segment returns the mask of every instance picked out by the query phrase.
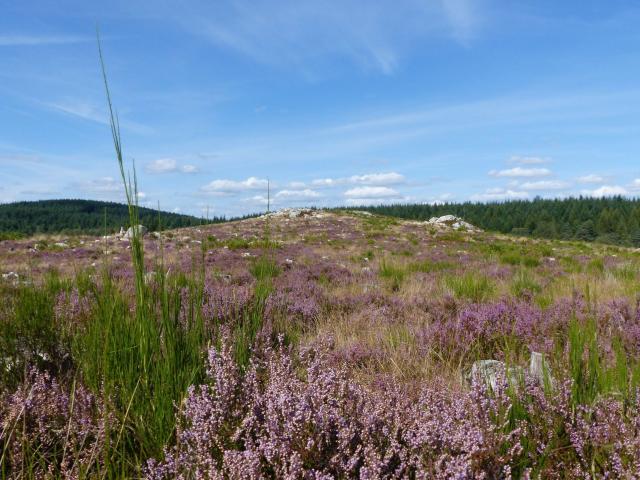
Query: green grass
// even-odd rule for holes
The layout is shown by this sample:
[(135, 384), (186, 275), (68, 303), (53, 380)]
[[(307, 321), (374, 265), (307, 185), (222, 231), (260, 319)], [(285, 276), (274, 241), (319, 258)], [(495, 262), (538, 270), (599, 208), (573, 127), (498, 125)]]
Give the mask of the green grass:
[(428, 259), (409, 264), (408, 269), (409, 271), (414, 272), (429, 273), (453, 269), (457, 266), (454, 263), (445, 261), (433, 261)]
[(542, 288), (525, 269), (521, 269), (515, 275), (510, 285), (510, 292), (516, 297), (521, 297), (526, 294), (537, 294), (541, 292)]
[(379, 276), (387, 281), (392, 291), (398, 291), (406, 277), (407, 273), (406, 269), (404, 267), (391, 263), (387, 259), (383, 259), (380, 263), (379, 272)]
[(252, 260), (249, 270), (256, 280), (261, 281), (270, 279), (276, 277), (280, 274), (280, 268), (271, 256), (266, 255), (262, 255)]
[(492, 297), (496, 288), (494, 283), (485, 276), (473, 273), (465, 273), (464, 275), (458, 276), (447, 276), (444, 280), (445, 286), (452, 291), (453, 295), (457, 298), (465, 299), (476, 303), (486, 301)]

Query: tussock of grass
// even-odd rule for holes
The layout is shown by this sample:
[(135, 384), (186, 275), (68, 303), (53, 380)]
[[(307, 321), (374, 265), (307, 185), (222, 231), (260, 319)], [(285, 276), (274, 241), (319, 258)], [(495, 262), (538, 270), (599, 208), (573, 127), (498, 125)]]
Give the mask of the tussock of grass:
[(492, 297), (495, 291), (495, 284), (489, 280), (486, 276), (473, 273), (466, 273), (461, 276), (451, 276), (445, 277), (445, 284), (447, 288), (451, 290), (455, 297), (468, 300), (477, 303), (485, 301)]
[(387, 259), (383, 259), (380, 263), (379, 272), (380, 277), (387, 281), (392, 291), (398, 291), (400, 288), (407, 274), (407, 272), (405, 268), (401, 266), (391, 263)]

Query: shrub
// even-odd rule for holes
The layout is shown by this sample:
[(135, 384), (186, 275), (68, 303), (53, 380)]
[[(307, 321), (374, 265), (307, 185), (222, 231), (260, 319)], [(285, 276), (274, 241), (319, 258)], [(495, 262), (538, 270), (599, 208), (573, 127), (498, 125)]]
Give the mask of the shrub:
[[(111, 433), (118, 430), (117, 419), (107, 414), (103, 405), (86, 389), (80, 383), (74, 383), (71, 388), (66, 388), (48, 374), (32, 370), (23, 384), (0, 405), (0, 472), (3, 478), (8, 474), (10, 478), (86, 478), (102, 472), (105, 462), (105, 449)], [(24, 471), (26, 466), (28, 474)]]

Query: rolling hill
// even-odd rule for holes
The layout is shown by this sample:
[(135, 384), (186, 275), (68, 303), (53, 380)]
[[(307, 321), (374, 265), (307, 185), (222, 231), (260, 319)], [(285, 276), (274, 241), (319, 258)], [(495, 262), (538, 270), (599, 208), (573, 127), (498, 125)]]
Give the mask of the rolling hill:
[[(62, 199), (56, 200), (28, 201), (0, 204), (0, 235), (6, 237), (31, 235), (39, 233), (74, 233), (97, 234), (116, 231), (122, 226), (126, 227), (129, 222), (128, 205), (118, 203), (90, 200)], [(216, 217), (207, 220), (187, 215), (162, 211), (141, 207), (139, 213), (141, 223), (152, 230), (170, 228), (175, 228), (199, 225), (203, 223), (219, 223), (227, 220), (223, 217)]]

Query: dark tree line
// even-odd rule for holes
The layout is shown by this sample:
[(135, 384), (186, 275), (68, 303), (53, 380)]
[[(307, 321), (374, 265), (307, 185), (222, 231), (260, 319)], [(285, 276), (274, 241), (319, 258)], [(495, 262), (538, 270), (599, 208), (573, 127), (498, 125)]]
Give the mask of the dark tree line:
[(453, 214), (485, 230), (544, 238), (592, 241), (622, 245), (640, 247), (640, 199), (631, 199), (617, 196), (605, 198), (578, 197), (563, 199), (545, 199), (537, 198), (531, 201), (511, 201), (491, 203), (448, 203), (435, 205), (423, 204), (397, 204), (360, 208), (372, 212), (406, 219), (427, 220), (432, 217)]
[[(129, 222), (128, 206), (119, 203), (88, 200), (44, 200), (42, 201), (19, 202), (4, 204), (0, 204), (0, 232), (3, 236), (18, 235), (31, 235), (37, 233), (70, 233), (103, 234), (105, 230), (109, 233), (119, 230), (121, 226), (127, 229)], [(200, 225), (206, 223), (219, 223), (227, 220), (223, 217), (217, 217), (206, 219), (180, 214), (161, 211), (140, 207), (139, 211), (140, 223), (151, 230), (168, 229)]]

